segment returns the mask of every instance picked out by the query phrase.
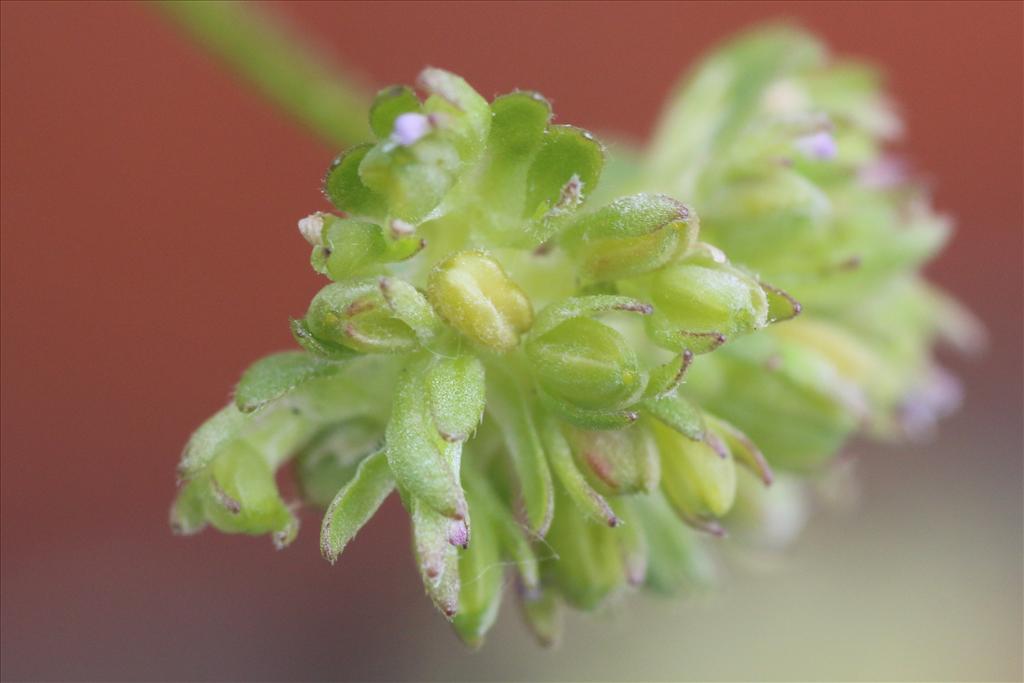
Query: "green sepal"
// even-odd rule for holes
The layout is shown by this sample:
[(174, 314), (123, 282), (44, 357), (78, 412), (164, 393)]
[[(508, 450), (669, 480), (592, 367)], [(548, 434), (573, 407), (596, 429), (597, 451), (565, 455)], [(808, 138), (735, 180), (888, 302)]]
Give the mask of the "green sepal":
[(370, 144), (364, 144), (352, 148), (338, 156), (332, 164), (323, 180), (323, 191), (325, 196), (335, 207), (352, 215), (376, 218), (383, 217), (387, 212), (386, 200), (383, 195), (367, 186), (360, 176), (359, 169), (367, 154), (374, 146)]
[(538, 591), (528, 591), (520, 587), (517, 597), (522, 618), (537, 641), (543, 647), (552, 648), (557, 647), (561, 639), (564, 618), (562, 604), (553, 589), (545, 588)]
[(194, 479), (187, 481), (181, 487), (171, 507), (169, 521), (172, 532), (178, 535), (191, 535), (201, 532), (207, 525), (207, 520), (205, 512), (205, 497), (208, 493), (209, 481), (201, 475)]
[(504, 566), (501, 561), (500, 538), (488, 504), (482, 501), (477, 489), (470, 487), (469, 492), (469, 502), (474, 514), (474, 539), (468, 548), (459, 553), (458, 563), (461, 580), (457, 613), (452, 621), (454, 629), (463, 642), (475, 649), (482, 645), (485, 636), (495, 622), (501, 602), (504, 580)]
[(539, 429), (551, 468), (568, 495), (583, 514), (592, 521), (614, 527), (619, 523), (618, 517), (606, 499), (590, 485), (585, 476), (576, 465), (571, 448), (557, 419), (543, 411), (538, 411)]
[(439, 514), (429, 506), (415, 497), (406, 493), (402, 496), (411, 519), (414, 553), (426, 592), (439, 610), (449, 621), (457, 614), (461, 584), (460, 580), (458, 550), (450, 542), (452, 520)]
[(365, 458), (359, 465), (355, 475), (345, 486), (340, 489), (326, 511), (322, 521), (320, 541), (321, 553), (333, 565), (346, 546), (355, 536), (365, 523), (369, 521), (393, 490), (395, 485), (387, 460), (386, 453), (382, 450)]
[(251, 412), (283, 396), (309, 380), (332, 375), (340, 371), (344, 366), (300, 351), (287, 351), (268, 356), (251, 365), (243, 374), (235, 390), (234, 400), (238, 408), (243, 412)]
[(596, 187), (604, 162), (604, 147), (587, 131), (571, 126), (557, 125), (547, 127), (542, 142), (528, 171), (524, 218), (541, 221), (570, 213), (581, 205), (586, 195)]
[(485, 405), (485, 375), (483, 365), (475, 355), (466, 354), (451, 358), (438, 358), (427, 371), (425, 382), (430, 411), (436, 428), (445, 441), (460, 442), (467, 440), (474, 432), (482, 417)]
[(682, 382), (693, 359), (693, 353), (685, 348), (682, 353), (665, 363), (657, 366), (650, 371), (648, 381), (644, 391), (644, 399), (659, 399), (669, 395), (675, 391)]
[(622, 523), (616, 530), (617, 539), (624, 569), (626, 580), (631, 586), (638, 587), (645, 583), (648, 569), (648, 559), (650, 552), (648, 536), (641, 519), (633, 508), (636, 496), (624, 496), (615, 499), (615, 508)]
[(665, 195), (640, 194), (619, 199), (600, 209), (575, 220), (562, 236), (559, 242), (574, 255), (586, 281), (610, 281), (643, 274), (658, 269), (686, 251), (695, 242), (699, 229), (699, 221), (690, 208)]
[(628, 501), (643, 527), (648, 543), (648, 552), (645, 582), (646, 587), (659, 594), (668, 595), (676, 594), (682, 589), (702, 586), (711, 580), (709, 561), (697, 541), (692, 531), (683, 525), (659, 492), (651, 495), (632, 497)]
[(382, 142), (368, 151), (359, 166), (359, 176), (368, 188), (384, 199), (388, 215), (416, 226), (437, 207), (454, 184), (461, 165), (459, 153), (453, 143), (435, 134), (425, 136), (409, 146), (402, 146), (392, 142)]
[(759, 282), (761, 287), (765, 294), (768, 307), (767, 322), (771, 323), (782, 322), (798, 316), (802, 310), (802, 304), (793, 297), (786, 291), (763, 282)]
[(727, 449), (714, 447), (706, 441), (694, 441), (654, 420), (651, 424), (658, 444), (662, 468), (661, 485), (666, 497), (683, 520), (696, 527), (714, 533), (721, 533), (712, 519), (724, 515), (732, 507), (736, 492), (736, 475), (734, 461)]
[(705, 419), (708, 425), (725, 445), (738, 463), (743, 465), (756, 475), (766, 487), (774, 481), (774, 474), (764, 455), (757, 446), (747, 435), (730, 423), (710, 415), (705, 414)]
[(704, 440), (706, 432), (704, 416), (699, 407), (683, 396), (677, 393), (661, 397), (647, 399), (640, 404), (644, 413), (650, 415), (691, 440), (700, 441)]
[(301, 319), (290, 319), (290, 327), (293, 338), (305, 350), (310, 353), (326, 359), (338, 361), (349, 359), (357, 355), (355, 351), (346, 347), (317, 339), (310, 330), (305, 320)]
[(210, 493), (206, 498), (205, 509), (207, 518), (213, 526), (226, 533), (243, 533), (251, 535), (272, 534), (276, 546), (283, 547), (293, 540), (297, 531), (298, 521), (279, 494), (272, 469), (263, 455), (253, 447), (241, 440), (232, 440), (219, 450), (209, 466), (209, 479)]
[(415, 286), (399, 278), (383, 277), (378, 280), (378, 287), (385, 302), (394, 317), (407, 325), (422, 345), (428, 344), (444, 330), (442, 323), (427, 299)]
[(463, 161), (472, 161), (481, 154), (491, 125), (491, 110), (486, 100), (462, 78), (450, 72), (435, 68), (425, 68), (419, 75), (416, 83), (430, 95), (424, 104), (424, 111), (435, 119), (443, 135), (453, 140)]
[(467, 513), (467, 505), (459, 476), (462, 444), (444, 440), (437, 430), (431, 417), (423, 374), (428, 361), (421, 357), (414, 360), (404, 369), (397, 382), (392, 413), (387, 426), (385, 439), (388, 462), (397, 481), (408, 493), (443, 516), (457, 520), (465, 519)]
[(625, 312), (649, 315), (653, 309), (649, 304), (631, 297), (603, 294), (596, 294), (584, 296), (572, 297), (547, 306), (538, 314), (530, 335), (535, 337), (544, 335), (570, 319), (615, 312)]
[(383, 442), (383, 426), (374, 419), (358, 416), (327, 426), (295, 456), (295, 477), (303, 501), (311, 506), (326, 508), (336, 496), (337, 492), (353, 478), (360, 464), (365, 458), (381, 449)]
[(635, 422), (640, 414), (631, 409), (593, 410), (584, 409), (554, 397), (539, 389), (537, 394), (542, 406), (558, 415), (562, 419), (579, 428), (595, 430), (615, 430), (627, 427)]
[(578, 609), (590, 611), (599, 608), (625, 585), (625, 574), (617, 536), (618, 529), (612, 529), (604, 525), (593, 523), (584, 518), (560, 487), (556, 487), (557, 494), (556, 503), (559, 513), (554, 520), (546, 540), (559, 559), (544, 566), (546, 580), (552, 581), (566, 601)]
[(539, 564), (526, 532), (516, 519), (512, 511), (497, 494), (486, 477), (469, 470), (467, 474), (467, 490), (470, 495), (470, 506), (474, 514), (474, 520), (478, 519), (478, 512), (486, 514), (497, 538), (503, 557), (509, 558), (514, 564), (519, 577), (526, 590), (536, 590), (539, 586)]
[(517, 169), (534, 155), (541, 145), (552, 114), (550, 103), (542, 96), (536, 92), (519, 91), (496, 97), (491, 104), (492, 120), (488, 142), (488, 149), (491, 155), (490, 172), (494, 173), (506, 169)]
[(381, 264), (404, 260), (416, 254), (424, 245), (423, 240), (415, 235), (391, 237), (377, 224), (360, 220), (342, 218), (321, 214), (324, 225), (322, 232), (322, 246), (315, 246), (311, 261), (316, 269), (337, 282), (365, 274)]
[(492, 366), (488, 370), (486, 411), (495, 421), (502, 432), (515, 473), (523, 506), (523, 514), (528, 532), (535, 537), (543, 538), (550, 526), (554, 511), (554, 489), (551, 475), (536, 424), (530, 401), (521, 382), (509, 374), (508, 369)]
[(183, 450), (178, 469), (178, 476), (184, 480), (190, 479), (204, 469), (216, 454), (220, 447), (239, 432), (249, 422), (250, 417), (239, 410), (236, 404), (232, 401), (208, 419), (192, 434)]
[[(415, 349), (419, 344), (417, 333), (408, 324), (398, 317), (381, 290), (382, 280), (372, 279), (332, 283), (320, 290), (311, 302), (305, 318), (305, 327), (320, 345), (341, 346), (363, 353), (401, 353)], [(396, 288), (399, 281), (384, 280)]]
[(380, 90), (377, 94), (370, 108), (369, 119), (371, 129), (378, 139), (386, 139), (393, 133), (395, 119), (403, 113), (417, 113), (422, 110), (422, 106), (414, 91), (407, 86), (396, 85)]

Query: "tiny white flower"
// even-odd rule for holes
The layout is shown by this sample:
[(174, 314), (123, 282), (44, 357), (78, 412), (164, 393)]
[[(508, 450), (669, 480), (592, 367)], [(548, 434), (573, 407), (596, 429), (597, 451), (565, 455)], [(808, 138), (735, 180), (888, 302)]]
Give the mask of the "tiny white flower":
[(318, 212), (301, 219), (298, 222), (298, 228), (303, 238), (313, 246), (322, 246), (322, 233), (324, 222), (322, 215)]

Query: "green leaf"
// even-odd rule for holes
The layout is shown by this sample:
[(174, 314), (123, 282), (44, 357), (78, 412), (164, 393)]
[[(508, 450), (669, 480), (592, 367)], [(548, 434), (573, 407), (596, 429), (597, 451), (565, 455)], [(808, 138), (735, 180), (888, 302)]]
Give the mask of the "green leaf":
[(250, 366), (243, 374), (235, 391), (235, 403), (242, 412), (251, 412), (284, 395), (311, 379), (333, 375), (340, 371), (343, 366), (310, 355), (299, 351), (287, 351), (267, 356)]
[(328, 200), (336, 207), (354, 216), (381, 217), (386, 214), (386, 205), (384, 196), (373, 190), (364, 183), (359, 173), (360, 165), (374, 145), (364, 144), (348, 150), (334, 160), (323, 181), (323, 191)]
[(619, 523), (618, 517), (604, 497), (590, 486), (582, 472), (576, 466), (569, 443), (566, 439), (558, 422), (555, 418), (541, 411), (539, 417), (541, 435), (551, 468), (568, 495), (584, 515), (592, 521), (614, 527)]
[(393, 132), (395, 119), (403, 113), (420, 112), (422, 107), (418, 98), (410, 87), (399, 85), (379, 90), (370, 109), (369, 118), (372, 131), (381, 140), (388, 138)]
[(382, 450), (364, 459), (358, 468), (355, 477), (339, 491), (324, 515), (321, 530), (321, 551), (326, 560), (334, 564), (347, 545), (366, 522), (370, 520), (394, 488), (394, 480), (388, 466), (386, 453)]

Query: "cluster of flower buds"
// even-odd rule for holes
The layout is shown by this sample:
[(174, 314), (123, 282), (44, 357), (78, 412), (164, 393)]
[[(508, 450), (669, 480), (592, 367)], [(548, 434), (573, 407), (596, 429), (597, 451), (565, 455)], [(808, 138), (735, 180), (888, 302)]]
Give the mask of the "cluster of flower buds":
[(813, 40), (777, 30), (745, 38), (712, 57), (673, 101), (646, 164), (598, 191), (606, 149), (584, 129), (551, 123), (551, 105), (536, 93), (516, 92), (487, 101), (455, 74), (427, 68), (417, 83), (424, 98), (405, 86), (380, 91), (369, 115), (376, 142), (351, 148), (334, 162), (324, 180), (324, 194), (340, 214), (315, 213), (298, 222), (316, 271), (330, 279), (291, 329), (302, 350), (279, 353), (260, 360), (242, 375), (232, 402), (193, 434), (179, 468), (183, 488), (170, 513), (175, 530), (193, 534), (209, 524), (227, 533), (269, 534), (280, 548), (296, 537), (299, 516), (278, 490), (277, 471), (289, 461), (304, 504), (324, 508), (320, 549), (332, 563), (394, 490), (411, 518), (414, 557), (428, 595), (466, 643), (478, 645), (496, 618), (507, 575), (513, 574), (524, 619), (543, 644), (557, 640), (562, 605), (591, 610), (636, 587), (671, 592), (701, 585), (711, 577), (710, 538), (732, 532), (782, 541), (801, 525), (803, 493), (798, 472), (821, 466), (855, 428), (891, 426), (931, 365), (927, 353), (936, 334), (970, 338), (965, 317), (914, 276), (919, 265), (941, 244), (946, 225), (926, 212), (919, 193), (884, 174), (879, 149), (897, 124), (862, 67), (827, 67)]

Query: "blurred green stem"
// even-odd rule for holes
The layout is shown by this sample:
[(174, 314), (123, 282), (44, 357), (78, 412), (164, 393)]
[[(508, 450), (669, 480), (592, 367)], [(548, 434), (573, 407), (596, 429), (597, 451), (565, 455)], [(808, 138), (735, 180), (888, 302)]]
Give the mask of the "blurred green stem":
[(371, 139), (365, 114), (370, 102), (368, 95), (298, 36), (292, 35), (260, 6), (238, 2), (188, 1), (161, 0), (155, 5), (211, 52), (218, 56), (266, 95), (322, 138), (342, 147)]

